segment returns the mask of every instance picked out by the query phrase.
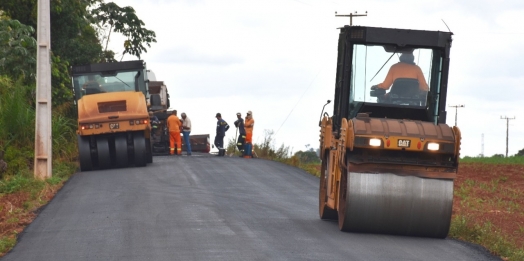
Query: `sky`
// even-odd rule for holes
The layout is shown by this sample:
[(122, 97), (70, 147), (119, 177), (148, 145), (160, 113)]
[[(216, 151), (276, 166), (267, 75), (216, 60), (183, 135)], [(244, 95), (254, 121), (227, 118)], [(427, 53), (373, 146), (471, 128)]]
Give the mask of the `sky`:
[[(462, 133), (461, 156), (478, 156), (484, 144), (484, 156), (506, 153), (506, 121), (500, 117), (516, 117), (509, 121), (509, 156), (524, 148), (524, 68), (521, 64), (524, 59), (524, 1), (518, 0), (465, 0), (459, 1), (381, 0), (214, 0), (112, 0), (119, 6), (132, 6), (147, 28), (156, 32), (157, 40), (142, 57), (159, 81), (164, 81), (171, 95), (171, 108), (187, 114), (193, 125), (192, 134), (210, 134), (213, 143), (216, 124), (215, 114), (219, 111), (232, 128), (226, 133), (225, 142), (235, 137), (234, 123), (238, 111), (244, 116), (248, 110), (252, 110), (255, 121), (253, 142), (263, 142), (266, 132), (273, 131), (274, 147), (287, 146), (293, 152), (319, 147), (319, 130), (318, 123), (323, 105), (334, 97), (338, 28), (349, 24), (349, 18), (335, 17), (335, 13), (346, 14), (352, 12), (367, 13), (366, 17), (353, 18), (354, 25), (394, 28), (449, 31), (444, 22), (454, 34), (452, 47), (447, 100), (448, 105), (466, 105), (458, 110), (458, 125)], [(112, 34), (108, 48), (115, 51), (119, 60), (123, 51), (123, 36)], [(447, 125), (455, 125), (455, 108), (448, 107)], [(332, 103), (325, 107), (330, 116), (333, 111)], [(137, 57), (125, 55), (122, 60), (133, 60)]]

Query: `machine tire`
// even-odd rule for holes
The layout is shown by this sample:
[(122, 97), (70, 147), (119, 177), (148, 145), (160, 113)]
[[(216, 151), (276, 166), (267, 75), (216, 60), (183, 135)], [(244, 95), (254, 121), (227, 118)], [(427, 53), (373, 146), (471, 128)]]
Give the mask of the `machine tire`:
[(126, 135), (124, 135), (120, 134), (115, 137), (115, 148), (116, 162), (118, 167), (127, 167), (129, 164), (128, 152), (127, 143), (127, 139)]
[(319, 211), (320, 219), (327, 220), (337, 220), (338, 216), (337, 211), (328, 207), (326, 203), (328, 198), (327, 191), (327, 177), (326, 173), (329, 173), (329, 153), (328, 151), (324, 153), (324, 160), (322, 161), (322, 165), (320, 178), (319, 195)]
[(146, 166), (147, 159), (145, 158), (147, 157), (146, 140), (143, 132), (134, 132), (133, 134), (133, 138), (134, 162), (137, 167), (141, 167)]
[(91, 150), (90, 148), (89, 137), (85, 137), (78, 135), (77, 136), (78, 144), (79, 156), (80, 170), (83, 171), (88, 171), (92, 170), (93, 166), (92, 165)]
[(111, 160), (110, 153), (109, 142), (107, 137), (100, 136), (96, 138), (97, 147), (98, 163), (100, 169), (106, 169), (111, 167)]
[(146, 147), (147, 153), (146, 151), (147, 157), (147, 163), (153, 163), (153, 157), (152, 148), (151, 139), (146, 139)]

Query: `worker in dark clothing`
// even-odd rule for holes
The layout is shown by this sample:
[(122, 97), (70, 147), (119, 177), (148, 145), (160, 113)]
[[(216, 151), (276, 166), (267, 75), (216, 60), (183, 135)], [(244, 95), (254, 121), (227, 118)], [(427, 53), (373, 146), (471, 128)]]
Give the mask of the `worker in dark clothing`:
[(244, 121), (242, 117), (241, 118), (241, 113), (237, 113), (237, 119), (234, 123), (237, 128), (239, 132), (239, 135), (237, 141), (237, 147), (242, 154), (243, 154), (244, 149), (244, 145), (246, 136), (246, 132), (244, 126)]
[(229, 128), (229, 126), (225, 120), (223, 120), (220, 113), (216, 113), (216, 117), (218, 121), (217, 122), (216, 134), (214, 143), (217, 148), (219, 152), (217, 156), (224, 156), (225, 154), (224, 144), (223, 140), (225, 135), (225, 133)]

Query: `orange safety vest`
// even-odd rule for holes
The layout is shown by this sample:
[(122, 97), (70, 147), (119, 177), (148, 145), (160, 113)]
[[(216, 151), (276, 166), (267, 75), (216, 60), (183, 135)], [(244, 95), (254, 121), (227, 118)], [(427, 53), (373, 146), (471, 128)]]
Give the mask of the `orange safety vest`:
[(429, 91), (428, 85), (421, 70), (419, 66), (411, 64), (400, 62), (399, 63), (392, 65), (383, 83), (377, 85), (378, 87), (383, 89), (388, 90), (397, 78), (404, 78), (417, 79), (419, 83), (419, 90)]
[(251, 133), (253, 132), (254, 120), (253, 118), (248, 118), (246, 117), (245, 121), (244, 126), (246, 133)]
[(181, 122), (179, 118), (175, 115), (172, 115), (168, 117), (167, 121), (167, 125), (170, 132), (180, 132), (181, 124)]

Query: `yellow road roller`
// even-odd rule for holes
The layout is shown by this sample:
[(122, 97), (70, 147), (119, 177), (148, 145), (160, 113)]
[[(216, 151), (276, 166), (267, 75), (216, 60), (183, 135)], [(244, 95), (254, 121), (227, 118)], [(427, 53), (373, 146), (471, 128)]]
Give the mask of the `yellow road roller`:
[(111, 63), (104, 63), (73, 66), (71, 70), (75, 99), (78, 110), (78, 128), (77, 133), (80, 167), (82, 171), (120, 167), (136, 166), (140, 167), (152, 162), (151, 138), (151, 128), (147, 104), (148, 94), (148, 82), (146, 68), (142, 60)]
[(452, 212), (453, 184), (458, 169), (461, 134), (459, 128), (446, 125), (446, 100), (452, 38), (452, 32), (383, 28), (359, 26), (345, 26), (340, 28), (333, 112), (331, 116), (322, 110), (320, 122), (320, 155), (322, 161), (319, 194), (319, 213), (322, 220), (337, 220), (340, 230), (349, 232), (389, 234), (439, 238), (445, 238), (449, 230)]

